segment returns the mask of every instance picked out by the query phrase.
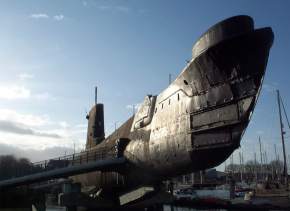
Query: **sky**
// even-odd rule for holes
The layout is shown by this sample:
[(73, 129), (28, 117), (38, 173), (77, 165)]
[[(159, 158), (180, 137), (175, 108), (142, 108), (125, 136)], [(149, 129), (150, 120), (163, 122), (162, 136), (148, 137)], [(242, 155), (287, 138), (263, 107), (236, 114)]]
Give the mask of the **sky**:
[[(267, 152), (269, 160), (274, 159), (274, 143), (281, 154), (278, 113), (275, 90), (280, 89), (287, 112), (289, 112), (290, 98), (288, 89), (290, 80), (290, 1), (244, 0), (237, 1), (223, 0), (218, 1), (200, 0), (186, 0), (182, 1), (164, 0), (52, 0), (48, 1), (38, 0), (0, 0), (0, 24), (1, 28), (0, 43), (0, 154), (14, 153), (18, 156), (25, 156), (35, 161), (72, 152), (73, 148), (80, 151), (85, 145), (87, 123), (85, 116), (94, 102), (94, 87), (98, 85), (98, 102), (105, 103), (105, 126), (107, 135), (114, 130), (115, 124), (119, 125), (127, 119), (133, 112), (132, 106), (141, 102), (146, 94), (157, 94), (167, 87), (169, 73), (175, 79), (191, 57), (191, 49), (198, 37), (215, 23), (231, 16), (244, 14), (253, 17), (257, 28), (271, 26), (276, 36), (271, 50), (262, 92), (251, 121), (241, 143), (241, 147), (234, 155), (234, 161), (238, 163), (238, 152), (242, 151), (245, 160), (253, 159), (254, 153), (259, 151), (258, 137), (261, 136), (263, 151)], [(287, 154), (290, 154), (290, 131), (285, 121)]]

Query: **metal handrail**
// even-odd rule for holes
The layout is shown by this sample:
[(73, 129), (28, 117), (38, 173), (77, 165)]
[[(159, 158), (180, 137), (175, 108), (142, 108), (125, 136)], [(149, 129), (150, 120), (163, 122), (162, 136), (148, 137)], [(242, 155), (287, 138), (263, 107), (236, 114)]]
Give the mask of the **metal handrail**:
[(103, 148), (92, 149), (68, 155), (58, 157), (41, 161), (35, 162), (30, 164), (29, 168), (22, 169), (22, 172), (17, 172), (17, 175), (14, 175), (9, 178), (5, 178), (5, 179), (16, 178), (24, 176), (26, 176), (38, 173), (45, 172), (52, 170), (64, 168), (74, 166), (80, 165), (96, 161), (116, 157), (116, 152), (106, 148), (107, 147), (101, 147)]

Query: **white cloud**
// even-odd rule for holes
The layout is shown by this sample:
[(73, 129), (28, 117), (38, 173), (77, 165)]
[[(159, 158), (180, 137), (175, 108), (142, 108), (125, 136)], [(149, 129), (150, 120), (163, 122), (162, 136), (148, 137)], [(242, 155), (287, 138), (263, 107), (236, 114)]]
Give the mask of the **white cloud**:
[[(0, 100), (22, 100), (33, 99), (42, 101), (49, 100), (56, 100), (56, 97), (53, 96), (47, 92), (34, 93), (29, 89), (26, 87), (22, 85), (14, 84), (13, 83), (11, 84), (0, 85)], [(35, 76), (28, 74), (19, 74), (18, 77), (21, 80), (31, 79)]]
[(51, 123), (50, 118), (49, 119), (48, 115), (43, 115), (39, 116), (31, 114), (22, 114), (15, 111), (11, 109), (0, 109), (0, 120), (4, 121), (10, 121), (24, 125), (29, 126), (27, 127), (36, 126), (42, 126)]
[(49, 133), (35, 130), (25, 126), (12, 121), (6, 120), (0, 120), (0, 131), (2, 131), (8, 133), (23, 135), (28, 135), (41, 137), (54, 138), (61, 138), (61, 136), (55, 133)]
[(8, 144), (12, 146), (20, 146), (25, 149), (29, 148), (38, 150), (48, 148), (46, 147), (65, 146), (73, 146), (74, 141), (77, 145), (81, 145), (85, 144), (86, 130), (85, 125), (83, 124), (70, 125), (67, 121), (52, 121), (48, 115), (40, 115), (20, 113), (10, 109), (0, 109), (0, 138), (1, 136), (0, 144)]
[(64, 15), (60, 14), (61, 15), (57, 15), (53, 16), (53, 19), (57, 21), (62, 21), (64, 19)]
[(30, 97), (31, 95), (31, 94), (30, 90), (22, 86), (15, 85), (11, 85), (3, 86), (0, 85), (0, 99), (14, 100), (15, 99), (26, 99)]
[(37, 14), (32, 14), (31, 13), (30, 18), (37, 19), (48, 19), (49, 17), (47, 14), (43, 13), (35, 13)]
[[(12, 146), (9, 144), (1, 144), (0, 142), (0, 156), (3, 155), (13, 155), (17, 158), (22, 158), (22, 157), (30, 159), (31, 162), (36, 162), (44, 160), (54, 158), (58, 158), (56, 157), (72, 154), (74, 151), (74, 146), (66, 146), (68, 147), (62, 146), (58, 146), (50, 147), (43, 149), (34, 149), (28, 148), (24, 149), (20, 146)], [(75, 151), (78, 152), (81, 150), (80, 146), (76, 145), (75, 147), (76, 147)]]
[(66, 17), (62, 14), (61, 14), (50, 16), (48, 14), (44, 13), (38, 13), (36, 14), (31, 14), (29, 17), (33, 19), (52, 19), (56, 21), (61, 21)]
[(86, 143), (85, 138), (85, 131), (75, 131), (75, 127), (64, 128), (60, 128), (58, 124), (54, 123), (49, 127), (58, 128), (56, 129), (52, 129), (48, 130), (46, 126), (36, 129), (35, 127), (27, 128), (21, 127), (20, 128), (18, 124), (16, 128), (14, 123), (12, 127), (7, 127), (12, 125), (11, 124), (6, 127), (3, 127), (0, 123), (0, 144), (6, 144), (11, 146), (18, 147), (25, 149), (43, 150), (47, 148), (54, 147), (74, 147), (74, 143), (77, 147), (82, 146)]
[(20, 80), (25, 80), (34, 78), (34, 75), (25, 73), (22, 73), (17, 76)]

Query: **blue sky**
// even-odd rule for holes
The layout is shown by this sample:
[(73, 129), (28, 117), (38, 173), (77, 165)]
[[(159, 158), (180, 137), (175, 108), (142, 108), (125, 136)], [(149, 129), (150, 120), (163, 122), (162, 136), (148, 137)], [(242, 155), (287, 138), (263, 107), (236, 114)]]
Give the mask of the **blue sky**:
[[(12, 124), (8, 129), (0, 130), (0, 144), (19, 150), (32, 150), (58, 147), (71, 148), (74, 142), (77, 147), (82, 147), (86, 138), (86, 125), (85, 112), (94, 103), (94, 85), (99, 87), (99, 101), (105, 104), (105, 123), (107, 132), (113, 131), (115, 122), (119, 125), (132, 114), (131, 105), (141, 102), (146, 94), (157, 94), (168, 85), (168, 74), (175, 78), (191, 56), (191, 48), (200, 35), (212, 25), (223, 19), (234, 15), (245, 14), (254, 17), (256, 27), (272, 26), (275, 36), (275, 40), (271, 51), (263, 89), (250, 125), (242, 141), (242, 150), (246, 159), (252, 158), (254, 151), (258, 152), (258, 135), (263, 139), (263, 146), (268, 153), (269, 161), (274, 142), (281, 151), (279, 135), (277, 106), (274, 89), (279, 88), (289, 112), (290, 99), (288, 88), (290, 80), (290, 5), (289, 1), (254, 1), (250, 0), (236, 1), (188, 1), (168, 1), (122, 0), (117, 1), (81, 0), (20, 1), (12, 0), (2, 0), (0, 10), (0, 24), (2, 29), (0, 35), (0, 121)], [(289, 145), (289, 131), (286, 135), (286, 145)], [(27, 134), (23, 136), (23, 128), (30, 131), (24, 130)], [(19, 131), (12, 133), (12, 129)]]

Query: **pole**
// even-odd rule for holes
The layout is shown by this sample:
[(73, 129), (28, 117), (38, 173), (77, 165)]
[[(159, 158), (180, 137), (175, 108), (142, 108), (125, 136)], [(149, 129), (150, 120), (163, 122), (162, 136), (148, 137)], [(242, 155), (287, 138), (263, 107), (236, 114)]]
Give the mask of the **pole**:
[(275, 155), (276, 163), (278, 161), (278, 157), (277, 152), (276, 144), (274, 144)]
[(290, 125), (288, 117), (286, 111), (283, 101), (282, 97), (280, 95), (280, 99), (284, 113), (284, 115), (285, 115), (288, 126), (289, 130), (290, 129)]
[(171, 83), (171, 74), (169, 74), (169, 86)]
[(233, 155), (232, 153), (230, 158), (231, 166), (231, 174), (233, 177), (234, 173), (233, 162)]
[(257, 165), (256, 152), (254, 154), (254, 162), (255, 160), (254, 169), (255, 176), (256, 184), (258, 179), (257, 170)]
[(226, 167), (227, 169), (227, 164), (225, 160), (224, 165), (225, 163), (224, 170), (225, 174), (227, 171)]
[(260, 171), (260, 175), (263, 175), (263, 162), (262, 153), (262, 149), (260, 137), (259, 135), (259, 139), (260, 153), (260, 161), (261, 159), (260, 163), (261, 161), (260, 166), (261, 164)]
[(95, 105), (97, 105), (97, 85), (95, 88)]
[(268, 164), (267, 153), (265, 149), (264, 153), (264, 157), (265, 169), (266, 177), (268, 178), (269, 169), (268, 168)]
[(284, 181), (287, 186), (288, 186), (288, 175), (286, 159), (285, 145), (284, 136), (283, 125), (281, 113), (280, 96), (279, 90), (275, 90), (277, 91), (277, 97), (279, 113), (280, 130), (281, 134), (281, 138), (283, 150), (284, 166), (283, 171)]
[(243, 179), (242, 168), (242, 159), (241, 152), (239, 152), (240, 166), (240, 177), (241, 183)]
[(288, 154), (288, 164), (290, 169), (290, 164), (289, 166), (290, 162), (290, 154)]
[(243, 152), (241, 153), (242, 159), (242, 172), (245, 173), (245, 166), (244, 159)]

